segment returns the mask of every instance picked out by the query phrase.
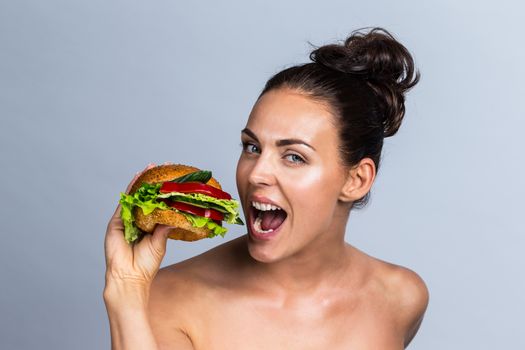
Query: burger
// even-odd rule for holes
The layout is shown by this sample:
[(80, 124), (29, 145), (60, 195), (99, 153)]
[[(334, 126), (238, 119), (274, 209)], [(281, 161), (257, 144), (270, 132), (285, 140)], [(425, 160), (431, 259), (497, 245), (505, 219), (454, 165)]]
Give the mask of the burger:
[(221, 225), (223, 221), (230, 224), (243, 224), (238, 211), (239, 203), (223, 190), (210, 171), (204, 171), (194, 167), (179, 164), (157, 166), (144, 171), (134, 183), (128, 193), (121, 193), (121, 216), (124, 226), (125, 239), (129, 243), (139, 240), (145, 233), (152, 233), (158, 223), (172, 227), (167, 237), (173, 239), (191, 241), (218, 236), (223, 236), (228, 230)]

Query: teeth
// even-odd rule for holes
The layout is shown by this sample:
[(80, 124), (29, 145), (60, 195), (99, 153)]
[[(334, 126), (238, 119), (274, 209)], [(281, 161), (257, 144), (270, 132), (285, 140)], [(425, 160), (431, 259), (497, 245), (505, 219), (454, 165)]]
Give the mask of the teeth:
[(282, 210), (281, 208), (270, 204), (257, 202), (253, 201), (252, 204), (252, 206), (261, 211), (278, 210)]
[(262, 221), (261, 214), (259, 214), (257, 218), (255, 220), (253, 225), (255, 230), (256, 231), (260, 234), (264, 234), (273, 232), (275, 230), (271, 229), (264, 231), (261, 226)]

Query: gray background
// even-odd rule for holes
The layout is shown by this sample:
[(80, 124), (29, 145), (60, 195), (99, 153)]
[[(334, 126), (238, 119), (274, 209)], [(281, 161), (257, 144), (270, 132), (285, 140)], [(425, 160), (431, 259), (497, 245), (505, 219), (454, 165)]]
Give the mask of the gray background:
[[(0, 1), (0, 189), (1, 200), (0, 289), (0, 349), (88, 349), (109, 348), (109, 332), (102, 296), (104, 270), (103, 239), (106, 223), (130, 177), (150, 162), (175, 161), (212, 169), (228, 191), (236, 194), (234, 175), (239, 150), (239, 135), (255, 98), (270, 75), (291, 64), (304, 62), (310, 49), (308, 41), (319, 45), (342, 39), (352, 30), (364, 26), (383, 26), (391, 31), (414, 53), (423, 80), (408, 97), (406, 120), (398, 135), (386, 141), (382, 165), (369, 207), (351, 215), (346, 239), (371, 255), (412, 268), (424, 278), (431, 292), (431, 302), (423, 325), (411, 349), (524, 349), (525, 280), (522, 270), (525, 265), (522, 199), (525, 195), (523, 155), (525, 55), (523, 9), (519, 2), (441, 1), (437, 2), (407, 1), (288, 1), (283, 3), (263, 1), (178, 2), (174, 1)], [(190, 257), (222, 242), (216, 239), (189, 244), (170, 242), (165, 265)], [(242, 229), (231, 227), (227, 240), (242, 234)]]

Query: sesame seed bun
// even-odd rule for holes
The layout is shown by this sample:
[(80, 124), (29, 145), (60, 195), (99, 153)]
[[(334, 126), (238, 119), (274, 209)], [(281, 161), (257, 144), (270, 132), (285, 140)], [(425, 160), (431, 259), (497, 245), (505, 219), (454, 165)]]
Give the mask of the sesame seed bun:
[[(161, 224), (174, 227), (167, 236), (172, 239), (187, 241), (193, 241), (208, 237), (213, 232), (206, 227), (200, 228), (194, 227), (183, 215), (172, 210), (155, 209), (151, 214), (145, 216), (139, 207), (134, 207), (133, 212), (135, 220), (135, 225), (144, 232), (149, 233), (153, 232), (157, 224)], [(154, 167), (143, 172), (131, 187), (130, 194), (135, 193), (143, 183), (155, 184), (162, 183), (193, 172), (201, 170), (191, 166), (176, 164), (172, 165), (162, 165)], [(220, 184), (212, 177), (206, 184), (221, 190)]]

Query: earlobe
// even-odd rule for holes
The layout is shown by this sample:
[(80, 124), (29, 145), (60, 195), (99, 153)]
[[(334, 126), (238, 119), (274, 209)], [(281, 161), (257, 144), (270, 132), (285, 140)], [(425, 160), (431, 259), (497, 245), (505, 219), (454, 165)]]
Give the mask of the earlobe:
[(344, 202), (353, 202), (365, 196), (369, 191), (375, 178), (376, 171), (374, 162), (369, 158), (363, 158), (359, 163), (348, 170), (346, 181), (341, 191), (339, 199)]

